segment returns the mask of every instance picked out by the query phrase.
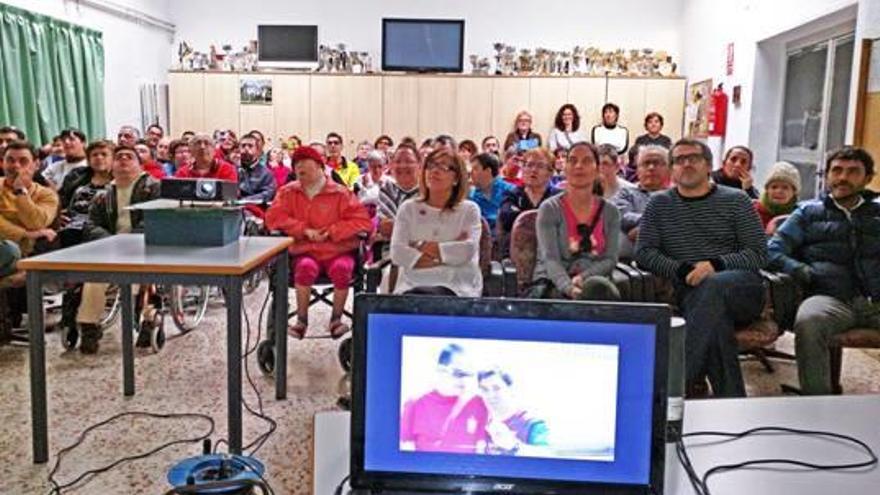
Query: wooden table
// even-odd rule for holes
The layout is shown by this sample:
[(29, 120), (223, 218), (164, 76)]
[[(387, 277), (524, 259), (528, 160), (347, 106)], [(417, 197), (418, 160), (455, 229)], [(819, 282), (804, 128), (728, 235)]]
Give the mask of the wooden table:
[(288, 277), (288, 248), (294, 241), (285, 237), (246, 237), (221, 247), (148, 246), (142, 234), (123, 234), (22, 260), (18, 266), (27, 271), (28, 316), (30, 339), (30, 365), (33, 447), (34, 463), (48, 462), (48, 424), (45, 353), (42, 298), (42, 285), (49, 281), (70, 283), (99, 282), (116, 284), (120, 287), (122, 314), (123, 392), (126, 397), (135, 394), (132, 297), (131, 284), (195, 285), (219, 286), (225, 290), (227, 314), (228, 419), (230, 452), (239, 454), (242, 446), (241, 350), (242, 283), (253, 272), (274, 262), (275, 268), (272, 284), (274, 306), (276, 399), (286, 399), (286, 359), (287, 355), (286, 328)]

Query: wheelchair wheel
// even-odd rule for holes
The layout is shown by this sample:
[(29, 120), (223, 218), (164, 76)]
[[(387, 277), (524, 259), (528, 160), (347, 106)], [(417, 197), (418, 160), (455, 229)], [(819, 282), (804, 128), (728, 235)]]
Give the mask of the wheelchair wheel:
[(156, 353), (160, 352), (164, 346), (166, 341), (166, 337), (164, 331), (164, 326), (161, 322), (157, 325), (155, 325), (150, 328), (150, 345), (153, 351)]
[(349, 373), (351, 371), (352, 363), (352, 345), (353, 345), (351, 337), (348, 337), (340, 343), (338, 351), (338, 357), (340, 364), (346, 373)]
[(79, 337), (79, 333), (78, 329), (75, 324), (71, 326), (69, 325), (62, 325), (61, 340), (63, 347), (67, 350), (71, 350), (75, 349), (78, 343)]
[(210, 293), (210, 286), (181, 286), (175, 285), (170, 288), (170, 311), (175, 325), (181, 333), (186, 333), (197, 327), (203, 320), (206, 312)]
[(97, 325), (101, 328), (104, 329), (115, 324), (121, 312), (121, 295), (118, 287), (112, 284), (108, 289), (106, 295), (105, 310)]
[(260, 370), (265, 374), (269, 375), (274, 372), (275, 361), (274, 342), (270, 340), (264, 340), (258, 345), (257, 352), (257, 359)]

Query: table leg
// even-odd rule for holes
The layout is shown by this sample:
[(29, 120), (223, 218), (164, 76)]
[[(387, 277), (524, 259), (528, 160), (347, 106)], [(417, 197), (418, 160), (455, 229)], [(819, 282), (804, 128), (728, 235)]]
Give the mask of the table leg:
[(286, 399), (287, 386), (286, 388), (287, 342), (288, 287), (289, 271), (289, 257), (286, 250), (276, 257), (274, 278), (272, 287), (274, 304), (274, 320), (275, 352), (275, 360), (276, 400)]
[(124, 396), (133, 396), (135, 392), (134, 359), (133, 337), (134, 327), (134, 321), (132, 299), (132, 289), (130, 284), (120, 284), (120, 294), (122, 321), (122, 342), (123, 354), (122, 358), (123, 368), (123, 388)]
[(228, 427), (229, 449), (231, 454), (241, 454), (242, 448), (242, 368), (241, 331), (242, 279), (238, 277), (230, 277), (226, 287), (227, 327), (228, 405)]
[(31, 392), (33, 459), (34, 463), (46, 463), (48, 459), (48, 422), (46, 380), (45, 345), (43, 322), (43, 312), (42, 289), (39, 271), (27, 271), (27, 308), (29, 327), (29, 341)]

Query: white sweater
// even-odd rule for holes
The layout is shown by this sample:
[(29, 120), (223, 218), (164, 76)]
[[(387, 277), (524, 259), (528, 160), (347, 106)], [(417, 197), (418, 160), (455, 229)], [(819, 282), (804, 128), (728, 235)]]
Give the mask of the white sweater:
[(580, 142), (589, 142), (588, 136), (583, 132), (582, 128), (577, 131), (569, 132), (561, 131), (555, 127), (550, 130), (547, 143), (548, 149), (552, 152), (559, 148), (567, 150), (574, 144)]
[[(482, 293), (482, 275), (479, 264), (479, 243), (482, 232), (482, 226), (479, 207), (473, 201), (465, 200), (453, 210), (442, 210), (432, 207), (417, 199), (411, 199), (401, 204), (395, 219), (390, 248), (392, 262), (400, 268), (395, 293), (401, 293), (413, 288), (423, 286), (443, 286), (464, 297), (480, 297)], [(422, 241), (435, 241), (439, 243), (442, 264), (437, 267), (413, 269), (422, 253), (411, 244)]]

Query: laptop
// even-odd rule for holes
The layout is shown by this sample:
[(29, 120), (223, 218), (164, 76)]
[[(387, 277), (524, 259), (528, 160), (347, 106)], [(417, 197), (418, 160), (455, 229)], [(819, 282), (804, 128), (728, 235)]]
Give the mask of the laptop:
[(355, 300), (353, 346), (350, 484), (353, 494), (500, 494), (663, 494), (670, 308), (658, 305), (361, 294)]

